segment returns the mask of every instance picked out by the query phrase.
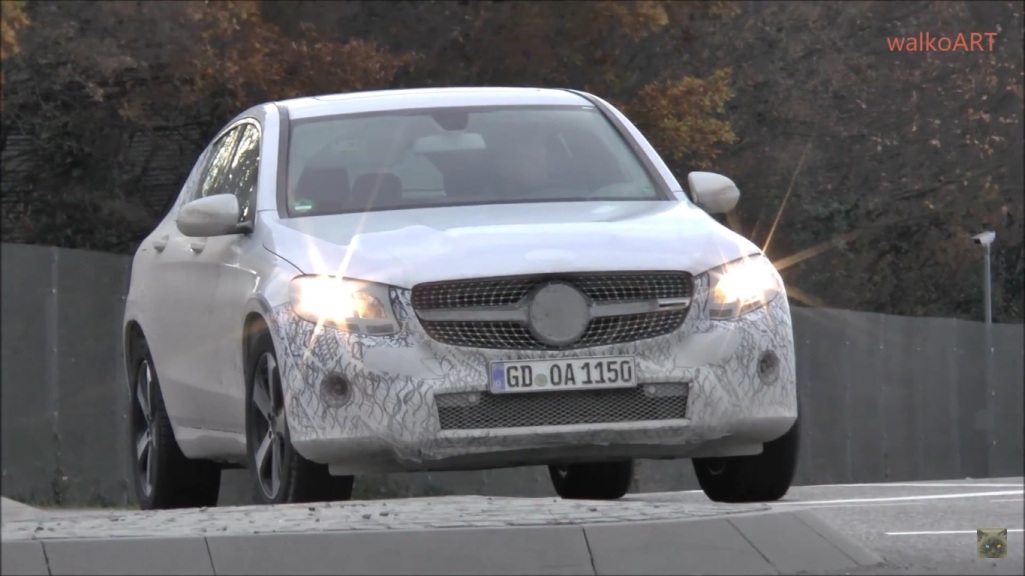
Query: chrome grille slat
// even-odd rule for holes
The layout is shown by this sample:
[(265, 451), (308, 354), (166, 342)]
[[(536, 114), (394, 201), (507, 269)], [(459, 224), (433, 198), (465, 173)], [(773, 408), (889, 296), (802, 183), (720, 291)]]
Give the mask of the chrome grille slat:
[(597, 302), (604, 302), (688, 297), (692, 295), (689, 275), (683, 273), (679, 274), (645, 274), (586, 276), (580, 276), (573, 278), (572, 282), (588, 296)]
[[(631, 302), (692, 297), (693, 277), (685, 272), (623, 272), (619, 273), (560, 274), (519, 277), (480, 279), (422, 284), (413, 287), (412, 298), (413, 310), (457, 310), (463, 308), (482, 308), (514, 305), (524, 299), (542, 282), (556, 280), (572, 283), (595, 303)], [(677, 309), (657, 312), (593, 318), (578, 342), (570, 346), (554, 347), (538, 341), (524, 324), (512, 321), (454, 320), (420, 320), (430, 337), (441, 343), (463, 347), (520, 350), (566, 350), (616, 344), (658, 337), (676, 331), (686, 318), (687, 310)]]
[(511, 394), (461, 393), (439, 394), (436, 398), (441, 430), (459, 430), (616, 423), (623, 422), (660, 421), (686, 418), (689, 395), (688, 385), (684, 383), (641, 384), (637, 388), (609, 390), (583, 390)]
[(524, 298), (536, 282), (536, 279), (526, 278), (508, 279), (473, 281), (465, 281), (418, 286), (413, 290), (412, 301), (414, 308), (426, 310), (512, 305)]
[(514, 304), (527, 296), (538, 283), (548, 280), (562, 280), (574, 284), (589, 297), (597, 302), (601, 302), (691, 297), (693, 287), (691, 275), (685, 272), (657, 272), (653, 273), (607, 273), (560, 275), (543, 275), (526, 277), (468, 280), (422, 284), (413, 288), (412, 303), (415, 309), (429, 310), (509, 305)]
[(678, 329), (685, 319), (687, 314), (687, 310), (597, 318), (592, 320), (584, 334), (578, 342), (575, 347), (591, 347), (623, 342), (628, 342), (652, 338), (670, 333)]
[(515, 322), (490, 322), (453, 321), (449, 322), (423, 322), (426, 332), (436, 341), (455, 346), (524, 350), (528, 349), (545, 348), (544, 344), (537, 341), (530, 333), (526, 326)]

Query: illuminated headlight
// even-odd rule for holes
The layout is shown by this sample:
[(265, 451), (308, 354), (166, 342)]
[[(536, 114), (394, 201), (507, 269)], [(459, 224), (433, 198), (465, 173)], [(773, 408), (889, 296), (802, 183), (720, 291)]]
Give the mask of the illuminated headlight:
[(292, 280), (290, 286), (291, 305), (294, 312), (305, 320), (318, 325), (337, 328), (344, 331), (370, 335), (390, 335), (400, 330), (390, 305), (387, 285), (328, 276), (299, 276)]
[(766, 305), (782, 292), (782, 283), (778, 273), (768, 259), (761, 255), (751, 255), (728, 263), (718, 268), (709, 271), (711, 291), (709, 298), (709, 316), (714, 319), (732, 319)]

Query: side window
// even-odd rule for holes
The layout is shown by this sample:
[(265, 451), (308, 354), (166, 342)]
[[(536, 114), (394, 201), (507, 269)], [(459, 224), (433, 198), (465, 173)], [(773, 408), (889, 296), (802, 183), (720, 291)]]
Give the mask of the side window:
[(254, 125), (246, 124), (242, 134), (239, 138), (237, 147), (230, 166), (224, 175), (220, 190), (224, 193), (232, 193), (236, 195), (240, 208), (240, 221), (244, 222), (248, 220), (254, 208), (255, 195), (258, 177), (260, 154), (260, 129)]
[(240, 125), (221, 136), (212, 147), (211, 157), (201, 185), (200, 195), (203, 197), (224, 192), (222, 188), (225, 174), (230, 166), (239, 137), (244, 127)]
[(209, 145), (201, 154), (194, 165), (180, 192), (176, 206), (179, 207), (197, 198), (201, 183), (208, 166), (215, 145)]

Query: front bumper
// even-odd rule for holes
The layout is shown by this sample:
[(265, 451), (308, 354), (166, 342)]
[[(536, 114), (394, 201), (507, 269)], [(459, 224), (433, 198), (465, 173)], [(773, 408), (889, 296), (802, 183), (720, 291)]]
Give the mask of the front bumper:
[[(616, 458), (667, 458), (758, 453), (763, 443), (781, 436), (796, 420), (797, 408), (792, 327), (789, 307), (784, 296), (733, 321), (711, 321), (705, 313), (703, 299), (696, 298), (682, 327), (670, 334), (637, 342), (562, 352), (485, 350), (444, 345), (429, 339), (412, 310), (409, 290), (391, 289), (392, 305), (403, 327), (397, 335), (387, 337), (355, 335), (328, 328), (317, 332), (313, 325), (295, 316), (287, 304), (278, 308), (271, 322), (279, 359), (291, 440), (300, 454), (313, 461), (330, 464), (336, 473), (486, 468)], [(489, 361), (634, 355), (639, 386), (657, 383), (686, 390), (685, 417), (669, 420), (470, 429), (442, 429), (438, 400), (478, 397), (489, 388)], [(578, 390), (561, 394), (591, 394)], [(546, 391), (526, 396), (546, 396)]]

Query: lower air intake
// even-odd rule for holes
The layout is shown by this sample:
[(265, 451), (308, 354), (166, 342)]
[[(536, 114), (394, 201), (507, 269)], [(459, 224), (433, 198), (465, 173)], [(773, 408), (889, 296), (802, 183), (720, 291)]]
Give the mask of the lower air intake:
[(641, 384), (631, 389), (589, 391), (585, 390), (509, 394), (473, 393), (453, 393), (436, 395), (441, 430), (458, 430), (549, 426), (673, 420), (686, 418), (689, 392), (687, 383)]

